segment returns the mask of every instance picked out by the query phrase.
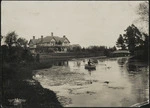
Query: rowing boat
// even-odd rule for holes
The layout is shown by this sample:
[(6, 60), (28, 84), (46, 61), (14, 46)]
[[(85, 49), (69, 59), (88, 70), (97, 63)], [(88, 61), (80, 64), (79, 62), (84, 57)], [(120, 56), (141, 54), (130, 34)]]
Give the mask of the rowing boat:
[(85, 64), (85, 69), (96, 69), (96, 66), (92, 64), (92, 65)]

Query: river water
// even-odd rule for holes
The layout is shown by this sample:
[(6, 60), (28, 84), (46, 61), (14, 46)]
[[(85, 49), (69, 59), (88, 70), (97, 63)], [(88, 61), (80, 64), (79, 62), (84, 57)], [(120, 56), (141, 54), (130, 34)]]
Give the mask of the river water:
[[(102, 59), (98, 59), (96, 64), (96, 70), (89, 70), (85, 69), (84, 65), (88, 63), (88, 59), (75, 59), (68, 61), (60, 61), (54, 62), (52, 67), (48, 69), (37, 70), (36, 74), (33, 78), (39, 81), (43, 87), (54, 91), (56, 94), (60, 103), (65, 107), (128, 107), (137, 103), (140, 103), (149, 100), (149, 68), (147, 64), (137, 61), (133, 61), (128, 58), (123, 57), (125, 58), (119, 57), (121, 58)], [(105, 83), (108, 82), (110, 83)]]

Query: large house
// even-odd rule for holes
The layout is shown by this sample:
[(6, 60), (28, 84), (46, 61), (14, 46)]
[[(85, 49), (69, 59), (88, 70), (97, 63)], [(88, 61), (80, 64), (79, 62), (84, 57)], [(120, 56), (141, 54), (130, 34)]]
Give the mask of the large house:
[(68, 47), (69, 47), (70, 43), (70, 42), (65, 35), (62, 37), (54, 36), (52, 31), (51, 36), (47, 36), (45, 37), (41, 36), (41, 38), (35, 39), (35, 37), (34, 35), (32, 40), (31, 38), (29, 42), (29, 47), (33, 54), (34, 53), (38, 50), (36, 49), (41, 49), (39, 50), (38, 51), (42, 52), (51, 50), (56, 51), (62, 52), (62, 51), (66, 52)]

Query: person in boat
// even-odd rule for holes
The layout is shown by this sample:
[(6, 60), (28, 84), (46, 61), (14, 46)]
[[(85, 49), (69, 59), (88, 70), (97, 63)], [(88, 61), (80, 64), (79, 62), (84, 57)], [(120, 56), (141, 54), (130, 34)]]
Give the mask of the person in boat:
[(89, 58), (88, 64), (90, 67), (92, 62), (91, 62)]

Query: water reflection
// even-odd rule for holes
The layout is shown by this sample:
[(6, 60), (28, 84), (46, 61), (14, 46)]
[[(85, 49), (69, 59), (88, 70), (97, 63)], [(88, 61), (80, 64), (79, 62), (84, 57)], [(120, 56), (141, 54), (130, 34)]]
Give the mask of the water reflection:
[(88, 70), (89, 75), (91, 76), (91, 70)]
[(80, 67), (81, 63), (80, 61), (77, 61), (77, 66)]
[(68, 61), (57, 61), (52, 64), (55, 66), (68, 66)]
[[(47, 70), (48, 71), (40, 70), (37, 74), (43, 73), (45, 77), (41, 78), (40, 77), (36, 78), (41, 84), (44, 88), (47, 88), (56, 92), (59, 100), (63, 105), (63, 106), (74, 107), (108, 107), (127, 107), (133, 105), (133, 104), (145, 101), (150, 98), (149, 97), (149, 86), (148, 88), (149, 79), (148, 81), (149, 71), (147, 65), (143, 63), (131, 60), (127, 58), (114, 58), (110, 59), (102, 59), (104, 60), (99, 59), (97, 64), (95, 64), (97, 69), (93, 70), (89, 69), (85, 69), (84, 65), (88, 63), (88, 59), (76, 59), (69, 61), (63, 61), (55, 62), (53, 67), (45, 70)], [(109, 83), (105, 83), (106, 81), (108, 82), (109, 80)]]
[(117, 63), (121, 66), (122, 66), (126, 63), (127, 59), (128, 58), (118, 58), (118, 59)]
[(141, 72), (143, 68), (146, 69), (148, 68), (148, 64), (145, 63), (140, 61), (136, 61), (131, 59), (128, 59), (127, 65), (127, 69), (129, 73), (137, 73)]

